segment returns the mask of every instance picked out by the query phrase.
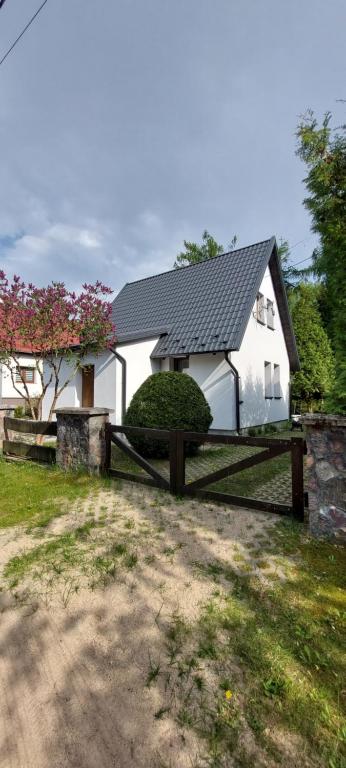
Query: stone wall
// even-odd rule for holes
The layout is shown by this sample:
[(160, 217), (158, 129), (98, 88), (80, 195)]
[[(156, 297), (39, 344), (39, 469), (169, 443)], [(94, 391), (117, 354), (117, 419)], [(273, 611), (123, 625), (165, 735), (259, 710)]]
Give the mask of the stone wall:
[(106, 460), (106, 448), (105, 431), (111, 410), (104, 408), (62, 408), (55, 411), (57, 418), (57, 442), (56, 461), (58, 466), (65, 470), (86, 470), (90, 473), (98, 473), (104, 471)]
[(328, 537), (346, 544), (346, 417), (320, 414), (308, 414), (301, 418), (306, 429), (309, 505), (309, 530), (312, 535), (318, 537)]

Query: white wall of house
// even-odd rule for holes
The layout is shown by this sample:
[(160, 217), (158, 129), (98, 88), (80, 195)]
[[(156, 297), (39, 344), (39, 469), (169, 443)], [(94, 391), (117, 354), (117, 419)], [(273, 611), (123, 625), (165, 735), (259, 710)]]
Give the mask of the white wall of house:
[[(289, 392), (290, 370), (287, 350), (275, 297), (274, 289), (269, 269), (267, 269), (260, 288), (260, 292), (265, 298), (265, 305), (267, 299), (274, 302), (274, 331), (258, 322), (256, 318), (256, 303), (249, 319), (240, 350), (231, 354), (231, 359), (238, 370), (241, 378), (241, 384), (240, 399), (244, 401), (240, 408), (241, 427), (248, 427), (287, 419), (289, 415)], [(265, 361), (270, 363), (271, 381), (271, 399), (265, 399), (265, 382), (264, 365)], [(274, 397), (274, 365), (279, 366), (280, 380), (280, 399)]]
[[(127, 383), (126, 390), (126, 408), (128, 407), (134, 394), (142, 383), (153, 373), (160, 370), (160, 361), (152, 360), (150, 356), (159, 338), (157, 337), (124, 344), (117, 345), (116, 351), (126, 360), (126, 379)], [(119, 361), (116, 362), (116, 423), (121, 423), (121, 394), (122, 372), (121, 365)]]
[[(122, 369), (121, 365), (112, 352), (108, 351), (97, 356), (93, 355), (86, 356), (83, 360), (83, 365), (94, 365), (94, 407), (110, 407), (114, 412), (110, 417), (111, 423), (121, 423), (122, 393)], [(159, 363), (151, 360), (150, 356), (159, 337), (154, 339), (144, 340), (117, 346), (117, 352), (126, 360), (127, 376), (127, 388), (126, 407), (128, 406), (134, 393), (145, 379), (152, 373), (160, 369)], [(82, 407), (82, 374), (79, 370), (63, 391), (58, 400), (56, 407)], [(48, 388), (43, 405), (43, 420), (48, 417), (54, 393), (53, 384)], [(60, 377), (61, 384), (70, 379), (73, 367), (66, 362), (63, 362)], [(45, 376), (49, 376), (49, 368), (45, 367)]]
[[(94, 396), (95, 400), (94, 405), (104, 407), (115, 408), (116, 376), (115, 358), (113, 354), (108, 351), (97, 356), (93, 355), (86, 356), (83, 360), (83, 365), (94, 365), (95, 369), (95, 373)], [(70, 378), (74, 368), (73, 364), (63, 360), (59, 380), (61, 386), (67, 381), (67, 385), (59, 397), (56, 407), (81, 407), (82, 403), (82, 377), (81, 370), (77, 372), (70, 382)], [(54, 382), (52, 382), (48, 389), (43, 401), (43, 419), (47, 419), (52, 404), (54, 393)], [(50, 375), (50, 368), (45, 364), (44, 371), (45, 381)]]
[[(7, 366), (0, 364), (0, 395), (1, 401), (21, 401), (25, 394), (24, 388), (21, 382), (15, 382), (15, 387), (13, 386), (11, 373)], [(36, 369), (35, 361), (33, 357), (29, 355), (18, 356), (18, 362), (21, 368), (34, 368), (34, 383), (27, 383), (28, 392), (31, 397), (39, 396), (42, 390), (41, 380), (38, 372)], [(17, 362), (11, 359), (11, 369), (14, 370), (17, 366)]]
[[(236, 428), (235, 402), (234, 379), (229, 366), (226, 361), (223, 353), (212, 354), (206, 353), (193, 355), (189, 356), (189, 367), (183, 371), (195, 380), (202, 390), (210, 406), (213, 419), (210, 429), (222, 429), (231, 430)], [(169, 370), (169, 359), (165, 358), (162, 362), (161, 366), (161, 370)]]

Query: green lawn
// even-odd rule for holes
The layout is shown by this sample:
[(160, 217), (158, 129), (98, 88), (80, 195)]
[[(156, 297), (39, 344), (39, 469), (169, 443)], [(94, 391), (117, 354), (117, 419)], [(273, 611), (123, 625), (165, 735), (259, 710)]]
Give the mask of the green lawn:
[(0, 528), (23, 523), (38, 525), (46, 525), (50, 519), (63, 512), (76, 499), (85, 497), (106, 483), (107, 479), (99, 479), (80, 474), (66, 474), (53, 467), (42, 466), (29, 462), (7, 462), (0, 455)]

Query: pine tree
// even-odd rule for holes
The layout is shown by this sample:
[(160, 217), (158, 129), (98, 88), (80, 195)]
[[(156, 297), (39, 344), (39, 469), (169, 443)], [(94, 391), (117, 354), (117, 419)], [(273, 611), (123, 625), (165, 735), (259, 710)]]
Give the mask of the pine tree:
[(312, 228), (320, 237), (320, 246), (314, 253), (314, 270), (325, 286), (324, 301), (324, 317), (331, 340), (335, 356), (336, 371), (335, 382), (328, 401), (328, 409), (340, 413), (346, 413), (346, 127), (342, 126), (336, 131), (332, 131), (330, 124), (331, 115), (327, 112), (320, 128), (312, 112), (308, 113), (298, 127), (299, 146), (297, 152), (307, 166), (308, 172), (305, 182), (309, 195), (304, 202), (312, 217)]
[[(223, 245), (219, 244), (210, 234), (206, 229), (202, 236), (202, 242), (200, 245), (196, 243), (184, 240), (185, 251), (180, 252), (177, 257), (173, 268), (178, 268), (191, 265), (213, 258), (222, 254), (225, 252)], [(236, 236), (234, 236), (228, 248), (229, 251), (233, 250), (237, 240)]]
[(293, 400), (297, 399), (304, 402), (310, 411), (315, 401), (322, 401), (331, 391), (334, 381), (334, 364), (333, 353), (328, 336), (324, 328), (318, 306), (319, 286), (315, 284), (301, 284), (290, 292), (290, 301), (292, 317), (301, 366), (301, 370), (294, 374), (291, 385), (291, 392)]

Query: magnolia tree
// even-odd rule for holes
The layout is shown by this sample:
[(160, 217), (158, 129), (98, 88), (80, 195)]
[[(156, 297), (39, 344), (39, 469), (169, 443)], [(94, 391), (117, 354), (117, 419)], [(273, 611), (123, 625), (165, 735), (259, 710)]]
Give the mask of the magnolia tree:
[[(113, 345), (115, 341), (115, 329), (111, 315), (111, 303), (107, 298), (112, 290), (98, 281), (93, 285), (84, 284), (80, 294), (68, 291), (63, 283), (52, 282), (47, 288), (37, 288), (32, 283), (26, 284), (16, 275), (10, 283), (4, 272), (0, 271), (0, 362), (8, 369), (14, 389), (25, 401), (33, 419), (40, 418), (42, 402), (49, 386), (53, 386), (53, 396), (48, 419), (51, 419), (59, 397), (82, 365), (85, 357), (91, 353), (97, 354)], [(30, 353), (33, 359), (39, 381), (41, 385), (38, 393), (31, 392), (20, 364), (20, 352)], [(62, 362), (67, 360), (69, 373), (66, 378), (66, 365), (62, 376)]]

